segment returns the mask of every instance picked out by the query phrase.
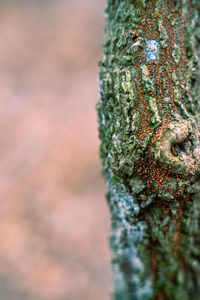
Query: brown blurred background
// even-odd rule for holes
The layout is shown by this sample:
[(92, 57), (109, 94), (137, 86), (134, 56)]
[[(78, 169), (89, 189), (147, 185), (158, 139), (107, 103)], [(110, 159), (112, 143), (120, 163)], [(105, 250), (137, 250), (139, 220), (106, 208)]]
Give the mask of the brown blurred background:
[(0, 0), (0, 181), (0, 300), (109, 300), (112, 289), (112, 277), (110, 271), (110, 254), (108, 246), (109, 226), (109, 214), (104, 195), (106, 190), (98, 157), (99, 146), (95, 106), (98, 99), (98, 71), (97, 62), (100, 58), (103, 35), (105, 0)]

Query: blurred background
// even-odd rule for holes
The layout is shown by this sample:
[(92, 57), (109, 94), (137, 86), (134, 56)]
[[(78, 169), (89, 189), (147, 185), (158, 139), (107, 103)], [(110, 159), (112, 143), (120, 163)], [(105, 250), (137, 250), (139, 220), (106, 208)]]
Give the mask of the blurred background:
[(98, 100), (98, 68), (97, 63), (100, 57), (103, 36), (105, 0), (0, 0), (0, 7), (0, 200), (0, 300), (7, 300), (101, 300), (109, 300), (112, 289), (112, 276), (110, 272), (110, 253), (108, 245), (109, 227), (109, 214), (104, 195), (106, 190), (98, 155), (99, 145), (95, 106)]

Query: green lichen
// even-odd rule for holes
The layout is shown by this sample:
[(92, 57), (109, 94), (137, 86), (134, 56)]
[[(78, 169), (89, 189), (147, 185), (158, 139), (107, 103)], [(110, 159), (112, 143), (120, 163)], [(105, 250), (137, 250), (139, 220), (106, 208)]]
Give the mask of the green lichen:
[(112, 261), (115, 283), (114, 299), (127, 300), (163, 299), (176, 300), (199, 299), (200, 289), (200, 239), (199, 235), (200, 207), (198, 196), (200, 190), (199, 179), (200, 161), (199, 126), (199, 91), (200, 35), (200, 3), (196, 0), (175, 1), (171, 0), (139, 1), (128, 0), (108, 0), (106, 11), (107, 19), (102, 59), (99, 64), (100, 70), (100, 90), (101, 98), (97, 106), (99, 126), (99, 135), (101, 140), (100, 155), (108, 188), (107, 198), (110, 209), (112, 232), (110, 243), (113, 253)]

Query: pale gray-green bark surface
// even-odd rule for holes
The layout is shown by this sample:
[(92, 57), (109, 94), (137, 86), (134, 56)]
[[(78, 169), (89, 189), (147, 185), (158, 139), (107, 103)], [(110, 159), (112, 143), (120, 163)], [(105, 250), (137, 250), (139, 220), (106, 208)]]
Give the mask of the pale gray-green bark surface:
[(120, 0), (108, 0), (106, 12), (107, 16), (103, 54), (100, 63), (100, 88), (101, 98), (98, 104), (99, 131), (101, 142), (100, 153), (108, 189), (107, 198), (110, 209), (112, 233), (110, 243), (113, 253), (112, 262), (115, 284), (114, 298), (121, 300), (167, 299), (172, 300), (200, 300), (200, 189), (199, 180), (200, 158), (199, 133), (199, 105), (200, 21), (199, 17), (200, 3), (196, 0), (176, 1), (172, 0), (142, 1)]

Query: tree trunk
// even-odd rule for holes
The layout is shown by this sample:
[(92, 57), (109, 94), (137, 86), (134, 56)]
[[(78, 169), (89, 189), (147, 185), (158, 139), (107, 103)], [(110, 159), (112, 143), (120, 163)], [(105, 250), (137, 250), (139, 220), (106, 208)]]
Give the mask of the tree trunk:
[(167, 299), (196, 300), (200, 298), (200, 198), (198, 194), (200, 190), (199, 178), (200, 162), (199, 127), (199, 75), (200, 49), (197, 45), (200, 41), (200, 0), (156, 0), (152, 1), (138, 0), (108, 0), (106, 12), (107, 18), (103, 55), (100, 64), (100, 85), (101, 99), (98, 104), (99, 131), (101, 142), (100, 153), (108, 189), (107, 197), (110, 210), (112, 231), (110, 242), (113, 253), (112, 262), (115, 284), (114, 299), (124, 300)]

